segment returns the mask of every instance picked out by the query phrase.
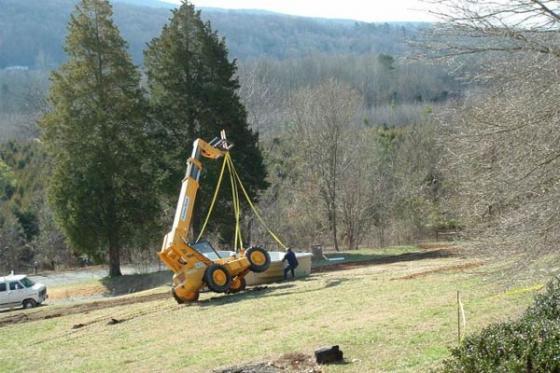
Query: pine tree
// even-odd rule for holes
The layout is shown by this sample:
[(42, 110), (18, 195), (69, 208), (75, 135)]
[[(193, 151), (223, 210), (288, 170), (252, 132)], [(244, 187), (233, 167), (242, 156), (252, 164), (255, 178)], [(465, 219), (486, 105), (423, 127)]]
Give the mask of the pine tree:
[[(191, 148), (192, 141), (199, 137), (209, 140), (218, 135), (223, 128), (234, 145), (232, 156), (240, 174), (251, 195), (256, 196), (259, 190), (267, 188), (265, 168), (262, 155), (258, 147), (258, 135), (248, 127), (246, 110), (241, 103), (237, 91), (240, 85), (236, 76), (237, 67), (235, 61), (230, 62), (224, 39), (219, 37), (209, 23), (204, 23), (192, 4), (184, 2), (178, 9), (174, 10), (169, 22), (163, 29), (160, 36), (151, 41), (145, 53), (145, 64), (151, 96), (151, 105), (160, 130), (154, 136), (161, 147), (161, 169), (166, 171), (163, 183), (165, 192), (173, 202), (177, 197), (180, 182), (184, 174), (185, 161)], [(202, 215), (206, 212), (217, 177), (218, 164), (206, 162), (204, 176), (199, 194), (194, 222), (195, 231)], [(231, 217), (215, 214), (213, 229), (218, 230), (225, 243), (232, 238)], [(227, 211), (227, 184), (216, 211)]]
[(146, 104), (140, 85), (140, 76), (127, 52), (127, 46), (112, 20), (112, 8), (106, 0), (81, 0), (71, 16), (65, 48), (69, 61), (53, 73), (49, 97), (51, 109), (42, 119), (43, 139), (53, 162), (53, 171), (49, 185), (49, 200), (57, 221), (72, 247), (102, 261), (108, 253), (111, 276), (119, 276), (121, 250), (139, 243), (141, 239), (145, 239), (157, 210), (155, 189), (148, 160)]

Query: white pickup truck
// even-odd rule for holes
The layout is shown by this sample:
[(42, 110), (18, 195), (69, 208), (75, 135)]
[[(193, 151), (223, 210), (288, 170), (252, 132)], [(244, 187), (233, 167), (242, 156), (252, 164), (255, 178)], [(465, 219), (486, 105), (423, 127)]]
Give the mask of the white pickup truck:
[(48, 298), (46, 286), (39, 283), (35, 283), (26, 276), (24, 275), (12, 275), (14, 274), (4, 277), (0, 277), (0, 308), (4, 308), (18, 306), (23, 306), (23, 308), (31, 308), (40, 304)]

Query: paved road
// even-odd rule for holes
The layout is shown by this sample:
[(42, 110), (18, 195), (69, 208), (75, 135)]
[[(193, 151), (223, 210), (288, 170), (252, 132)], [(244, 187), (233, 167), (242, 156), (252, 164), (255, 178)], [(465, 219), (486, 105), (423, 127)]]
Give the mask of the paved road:
[[(109, 272), (108, 267), (102, 266), (93, 266), (93, 267), (68, 271), (58, 272), (47, 272), (43, 274), (35, 275), (30, 275), (30, 277), (33, 281), (42, 283), (48, 286), (59, 286), (83, 282), (90, 280), (95, 280), (107, 277)], [(125, 265), (121, 266), (121, 270), (124, 275), (143, 273), (150, 273), (160, 271), (166, 268), (162, 265), (155, 264), (153, 265), (141, 265), (143, 266)]]

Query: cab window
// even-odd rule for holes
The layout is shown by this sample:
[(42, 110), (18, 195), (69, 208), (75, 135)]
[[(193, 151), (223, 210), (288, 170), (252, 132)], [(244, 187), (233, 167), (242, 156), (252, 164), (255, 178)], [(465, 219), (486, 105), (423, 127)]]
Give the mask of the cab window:
[(10, 282), (9, 286), (10, 290), (16, 290), (23, 289), (23, 287), (19, 282), (15, 281), (14, 282)]
[(32, 287), (35, 283), (31, 280), (28, 278), (26, 277), (21, 280), (21, 284), (27, 288), (28, 288)]
[(6, 283), (2, 282), (0, 284), (0, 292), (3, 292), (7, 290)]

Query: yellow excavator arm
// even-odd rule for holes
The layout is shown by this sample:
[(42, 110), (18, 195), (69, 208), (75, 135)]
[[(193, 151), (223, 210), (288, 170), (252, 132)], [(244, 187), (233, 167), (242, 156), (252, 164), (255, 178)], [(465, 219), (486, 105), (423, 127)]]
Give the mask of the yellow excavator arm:
[[(249, 271), (262, 272), (269, 268), (270, 262), (270, 256), (264, 249), (257, 247), (252, 247), (247, 250), (241, 249), (240, 253), (236, 253), (224, 259), (207, 242), (189, 244), (188, 237), (191, 226), (194, 206), (202, 170), (201, 157), (212, 159), (225, 158), (224, 162), (228, 161), (233, 168), (228, 152), (232, 146), (226, 139), (225, 132), (221, 131), (220, 137), (213, 140), (208, 143), (201, 139), (194, 140), (192, 155), (188, 158), (186, 174), (182, 182), (181, 190), (171, 231), (164, 238), (162, 248), (159, 254), (160, 259), (174, 272), (172, 293), (178, 303), (183, 303), (197, 300), (201, 289), (205, 286), (216, 292), (235, 292), (242, 291), (245, 287), (245, 281), (244, 277)], [(203, 254), (208, 254), (208, 246), (215, 255), (215, 260)]]
[[(172, 271), (176, 273), (180, 271), (186, 263), (181, 258), (189, 255), (187, 241), (188, 243), (188, 236), (192, 221), (193, 209), (199, 185), (199, 181), (202, 170), (201, 156), (210, 159), (217, 159), (225, 155), (232, 146), (227, 140), (223, 130), (220, 139), (216, 138), (209, 143), (201, 139), (194, 140), (193, 149), (191, 156), (187, 161), (187, 167), (186, 174), (183, 180), (180, 195), (177, 206), (172, 229), (164, 238), (161, 252), (159, 254), (160, 258)], [(210, 261), (201, 254), (198, 259), (209, 263)]]

